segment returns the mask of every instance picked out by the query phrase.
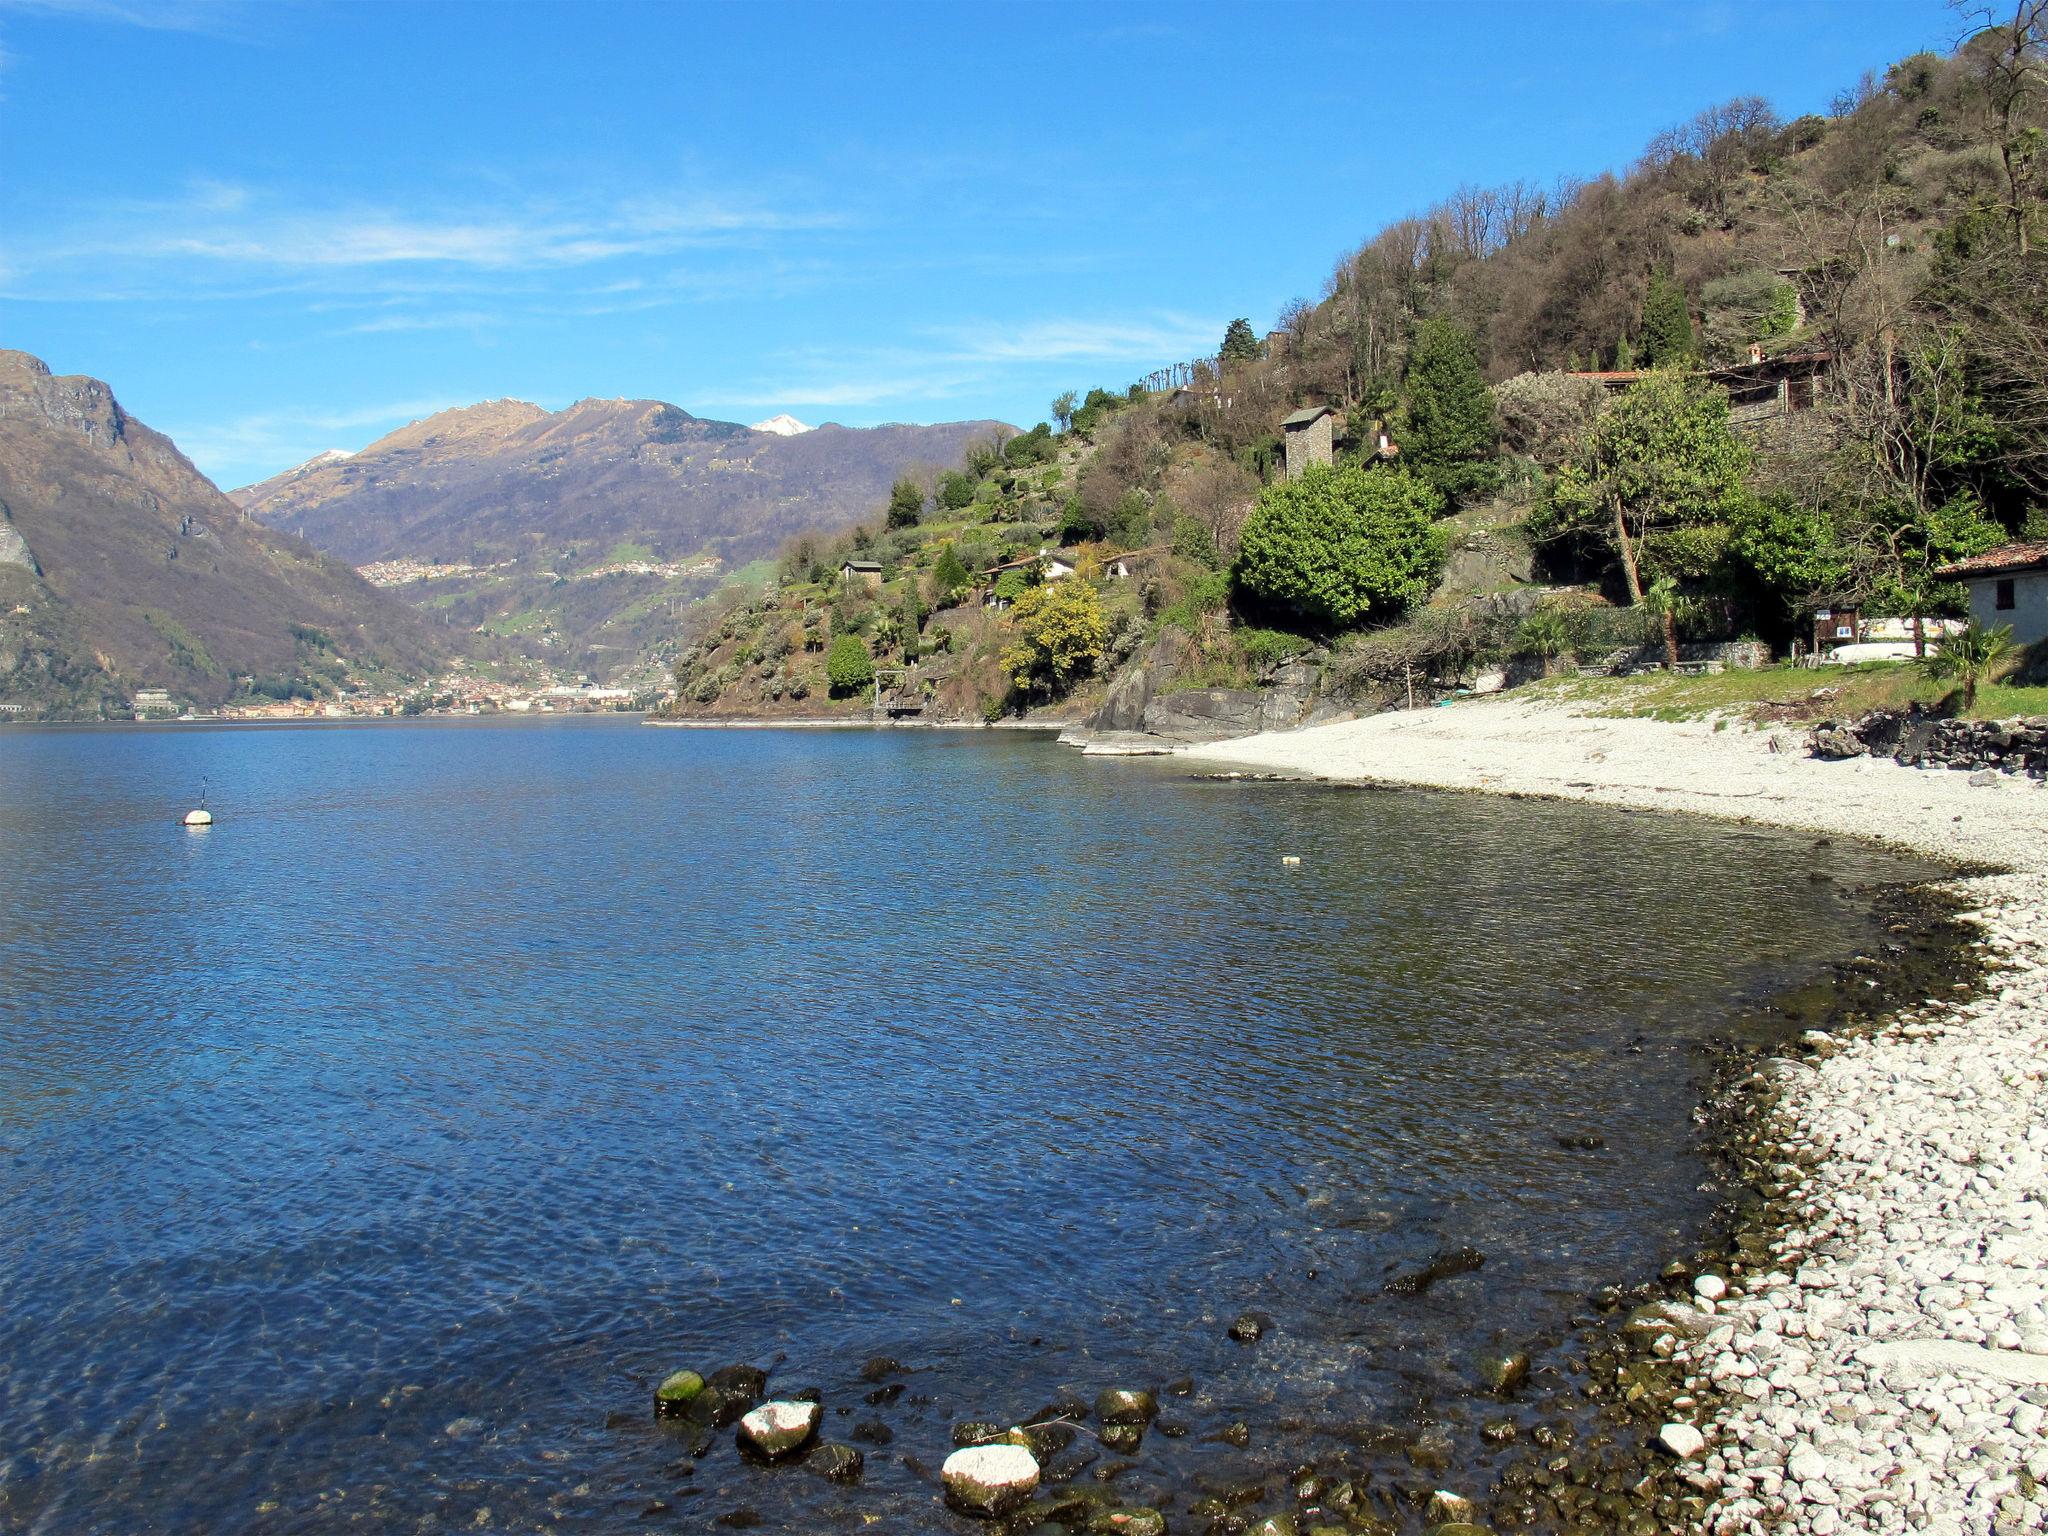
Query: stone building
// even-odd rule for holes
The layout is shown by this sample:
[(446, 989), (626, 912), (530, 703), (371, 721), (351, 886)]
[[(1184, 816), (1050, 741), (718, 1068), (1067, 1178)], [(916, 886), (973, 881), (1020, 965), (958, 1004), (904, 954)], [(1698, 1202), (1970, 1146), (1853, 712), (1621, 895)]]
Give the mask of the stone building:
[(1335, 414), (1329, 406), (1315, 406), (1298, 410), (1283, 420), (1286, 479), (1297, 478), (1310, 464), (1332, 465), (1334, 461)]

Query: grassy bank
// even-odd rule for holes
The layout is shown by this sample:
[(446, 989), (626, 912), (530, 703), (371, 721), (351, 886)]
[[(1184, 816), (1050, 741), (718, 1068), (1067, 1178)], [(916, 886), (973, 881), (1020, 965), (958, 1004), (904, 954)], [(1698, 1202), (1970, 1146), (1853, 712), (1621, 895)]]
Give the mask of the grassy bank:
[[(1519, 691), (1535, 699), (1575, 705), (1593, 715), (1614, 718), (1645, 718), (1673, 722), (1728, 715), (1761, 723), (1794, 722), (1825, 718), (1857, 716), (1876, 709), (1903, 709), (1912, 704), (1964, 713), (1952, 684), (1935, 680), (1910, 662), (1879, 662), (1852, 666), (1813, 668), (1782, 666), (1701, 676), (1657, 674), (1609, 678), (1559, 677), (1531, 684)], [(1991, 719), (2048, 714), (2048, 687), (1988, 683), (1981, 688), (1970, 717)]]

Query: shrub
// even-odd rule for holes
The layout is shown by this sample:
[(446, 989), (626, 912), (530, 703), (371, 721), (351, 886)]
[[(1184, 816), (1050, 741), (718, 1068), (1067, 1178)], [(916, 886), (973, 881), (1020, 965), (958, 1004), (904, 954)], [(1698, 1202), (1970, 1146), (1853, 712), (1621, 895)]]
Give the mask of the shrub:
[(1313, 625), (1340, 628), (1355, 626), (1369, 615), (1391, 615), (1427, 596), (1441, 571), (1448, 548), (1447, 533), (1433, 522), (1443, 503), (1433, 490), (1405, 473), (1351, 465), (1338, 468), (1312, 466), (1299, 477), (1263, 490), (1244, 526), (1235, 577), (1240, 588), (1257, 601), (1294, 612)]
[(1259, 671), (1278, 665), (1310, 649), (1310, 642), (1302, 637), (1277, 630), (1262, 628), (1244, 628), (1237, 632), (1237, 643), (1248, 665)]

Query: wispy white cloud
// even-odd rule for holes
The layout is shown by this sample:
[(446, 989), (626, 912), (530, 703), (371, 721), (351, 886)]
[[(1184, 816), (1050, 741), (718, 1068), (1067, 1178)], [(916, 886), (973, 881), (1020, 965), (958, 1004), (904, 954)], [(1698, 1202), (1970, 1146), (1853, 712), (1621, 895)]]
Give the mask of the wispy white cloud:
[(708, 395), (720, 405), (739, 406), (773, 404), (837, 407), (872, 407), (937, 402), (988, 392), (992, 386), (1012, 379), (1017, 370), (1085, 365), (1133, 377), (1211, 350), (1224, 323), (1171, 313), (1133, 319), (1061, 318), (1005, 324), (995, 322), (927, 330), (924, 345), (832, 353), (813, 350), (782, 355), (781, 372)]
[(0, 0), (0, 13), (90, 21), (150, 30), (190, 32), (219, 36), (238, 35), (258, 11), (252, 0)]
[(953, 346), (949, 355), (956, 360), (999, 363), (1042, 363), (1126, 360), (1154, 356), (1166, 361), (1179, 361), (1210, 349), (1220, 331), (1217, 322), (1171, 313), (1146, 319), (1064, 319), (1009, 325), (995, 323), (950, 327), (930, 333)]
[(657, 261), (694, 252), (718, 266), (697, 272), (643, 274), (634, 283), (680, 298), (715, 287), (725, 293), (789, 286), (803, 272), (770, 248), (847, 227), (852, 220), (838, 210), (717, 197), (521, 199), (418, 208), (361, 203), (307, 201), (228, 181), (192, 181), (175, 197), (83, 207), (61, 226), (16, 232), (0, 251), (0, 270), (7, 270), (6, 296), (17, 299), (103, 302), (250, 297), (296, 285), (324, 299), (354, 293), (469, 292), (496, 298), (524, 283), (559, 300), (563, 276), (626, 260)]
[(463, 329), (483, 329), (502, 324), (503, 315), (476, 310), (451, 310), (433, 312), (389, 313), (343, 327), (337, 334), (352, 335), (369, 335)]

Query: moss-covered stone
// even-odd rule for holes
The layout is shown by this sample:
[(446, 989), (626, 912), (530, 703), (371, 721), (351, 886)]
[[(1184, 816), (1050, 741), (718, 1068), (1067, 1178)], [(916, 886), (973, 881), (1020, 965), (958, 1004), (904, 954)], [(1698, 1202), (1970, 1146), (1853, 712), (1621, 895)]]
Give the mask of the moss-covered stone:
[(667, 1417), (684, 1417), (705, 1390), (706, 1384), (702, 1376), (693, 1370), (683, 1369), (675, 1372), (662, 1381), (655, 1391), (655, 1406), (658, 1414)]

